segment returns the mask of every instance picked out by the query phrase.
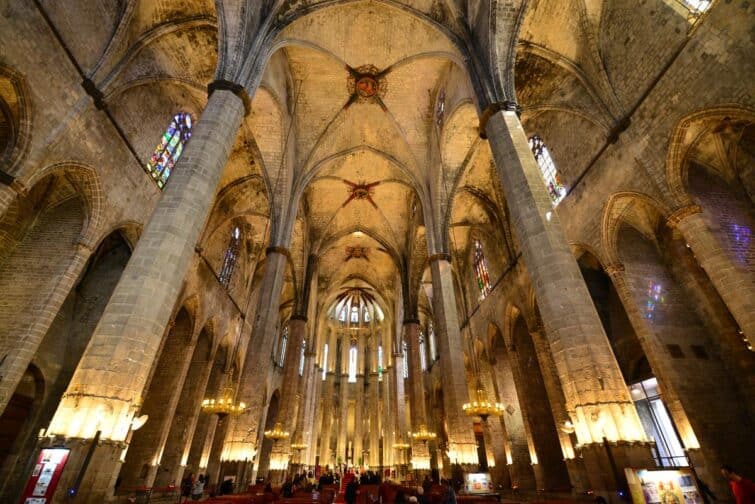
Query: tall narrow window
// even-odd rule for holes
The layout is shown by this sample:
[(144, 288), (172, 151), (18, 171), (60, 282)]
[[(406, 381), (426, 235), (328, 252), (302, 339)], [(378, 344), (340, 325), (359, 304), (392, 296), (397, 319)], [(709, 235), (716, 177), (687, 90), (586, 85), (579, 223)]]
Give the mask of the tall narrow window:
[(427, 371), (427, 362), (426, 351), (425, 336), (423, 332), (420, 332), (419, 337), (419, 342), (420, 362), (422, 371)]
[(173, 118), (161, 139), (145, 168), (162, 190), (180, 156), (185, 145), (191, 137), (192, 123), (192, 119), (190, 114), (185, 112), (179, 112)]
[(409, 375), (408, 356), (408, 346), (406, 341), (402, 341), (403, 363), (403, 379), (407, 379)]
[(303, 376), (305, 364), (305, 363), (306, 341), (303, 340), (300, 346), (300, 353), (299, 368), (298, 372), (300, 377)]
[(288, 326), (286, 325), (283, 330), (281, 337), (280, 350), (279, 359), (279, 363), (278, 361), (279, 366), (283, 367), (285, 360), (287, 346), (288, 340)]
[(547, 147), (543, 141), (539, 136), (535, 135), (528, 140), (533, 154), (538, 164), (554, 206), (560, 202), (566, 194), (566, 190), (561, 181), (558, 172)]
[(356, 346), (352, 345), (349, 351), (348, 383), (355, 383), (357, 376), (357, 358), (358, 354)]
[(356, 306), (352, 306), (351, 311), (350, 320), (352, 324), (354, 323), (358, 323), (359, 321), (359, 314), (358, 309)]
[(378, 366), (377, 370), (378, 372), (378, 381), (382, 381), (383, 377), (383, 349), (382, 345), (378, 345)]
[(222, 268), (219, 277), (221, 284), (227, 288), (229, 285), (235, 269), (240, 248), (241, 238), (241, 232), (239, 226), (234, 226), (231, 233), (229, 244), (226, 251)]
[(324, 344), (322, 361), (321, 366), (322, 364), (322, 380), (325, 381), (326, 379), (328, 367), (328, 352), (329, 348), (327, 343)]
[(475, 240), (474, 245), (474, 254), (473, 263), (477, 282), (480, 293), (479, 299), (482, 300), (490, 293), (491, 289), (487, 265), (481, 242), (479, 240)]
[(434, 332), (434, 328), (431, 320), (428, 324), (428, 329), (427, 329), (430, 351), (430, 357), (433, 362), (438, 359), (437, 346), (436, 336)]
[(657, 462), (661, 467), (676, 467), (689, 465), (681, 442), (668, 412), (661, 399), (656, 378), (654, 377), (629, 386), (629, 390), (646, 435), (655, 441)]

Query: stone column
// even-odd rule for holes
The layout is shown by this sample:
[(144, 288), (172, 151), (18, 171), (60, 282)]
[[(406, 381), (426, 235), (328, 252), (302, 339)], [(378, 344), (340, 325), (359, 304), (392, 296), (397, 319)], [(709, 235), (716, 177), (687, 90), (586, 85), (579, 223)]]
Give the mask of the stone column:
[[(600, 444), (605, 437), (608, 441), (644, 441), (645, 437), (643, 429), (576, 261), (571, 252), (523, 129), (515, 112), (495, 107), (484, 115), (489, 118), (484, 126), (496, 164), (497, 170), (522, 250), (522, 254), (531, 277), (538, 304), (564, 391), (568, 409), (573, 418), (578, 440), (583, 445)], [(651, 463), (649, 448), (637, 461), (638, 465)], [(596, 454), (605, 452), (602, 446), (596, 446)]]
[[(383, 436), (383, 456), (382, 467), (390, 469), (394, 463), (394, 452), (393, 445), (395, 437), (394, 433), (395, 429), (395, 424), (394, 420), (395, 412), (393, 409), (393, 395), (392, 378), (393, 376), (392, 365), (388, 365), (384, 371), (382, 385), (382, 401), (383, 413), (381, 417)], [(384, 341), (383, 349), (389, 349), (391, 345), (386, 345)], [(387, 353), (383, 357), (388, 361)]]
[[(283, 369), (281, 399), (279, 405), (277, 420), (282, 426), (284, 430), (293, 434), (298, 427), (296, 423), (296, 409), (303, 409), (303, 397), (300, 378), (298, 373), (301, 347), (305, 337), (306, 325), (306, 317), (295, 315), (288, 321), (289, 333), (289, 340)], [(271, 452), (271, 470), (274, 482), (282, 483), (283, 475), (288, 467), (291, 456), (291, 436), (274, 442)]]
[[(279, 246), (272, 246), (267, 248), (267, 257), (263, 279), (259, 288), (260, 293), (266, 293), (260, 296), (253, 323), (252, 334), (242, 369), (237, 401), (244, 402), (247, 406), (247, 412), (231, 420), (225, 444), (223, 462), (241, 462), (252, 460), (261, 448), (257, 443), (264, 428), (262, 415), (267, 399), (262, 397), (266, 382), (272, 363), (268, 349), (272, 348), (279, 329), (279, 318), (280, 296), (288, 263), (288, 250)], [(253, 351), (260, 348), (263, 351)]]
[(340, 376), (339, 383), (339, 416), (337, 446), (334, 464), (339, 464), (339, 458), (341, 464), (346, 462), (347, 438), (347, 424), (349, 405), (348, 363), (349, 356), (350, 342), (348, 334), (341, 334), (341, 368), (337, 370)]
[(378, 362), (378, 346), (376, 334), (371, 340), (370, 350), (372, 367), (369, 371), (368, 378), (369, 381), (368, 386), (369, 436), (369, 463), (370, 469), (375, 470), (380, 466), (379, 448), (380, 434), (380, 398), (379, 390), (380, 386), (379, 377), (377, 370)]
[(448, 455), (452, 464), (474, 465), (478, 464), (477, 450), (471, 422), (463, 411), (463, 404), (469, 401), (469, 394), (466, 378), (463, 345), (458, 318), (452, 268), (449, 254), (436, 254), (429, 257), (431, 267), (436, 335), (438, 339), (440, 354), (441, 381), (443, 389), (443, 398), (448, 430)]
[(37, 314), (32, 323), (25, 327), (25, 333), (19, 334), (18, 343), (10, 349), (4, 361), (0, 366), (0, 412), (4, 411), (45, 336), (66, 299), (82, 273), (92, 252), (91, 247), (78, 241), (75, 246), (69, 265), (49, 293), (40, 293), (40, 301), (38, 305), (28, 308)]
[[(409, 386), (409, 398), (411, 417), (411, 432), (418, 432), (423, 426), (427, 429), (427, 421), (425, 403), (424, 372), (422, 369), (420, 353), (422, 348), (419, 341), (420, 333), (419, 320), (413, 319), (406, 319), (403, 326), (405, 340), (408, 346), (408, 354), (409, 374), (408, 382)], [(414, 470), (428, 471), (430, 460), (426, 442), (411, 440), (411, 463)]]
[(680, 231), (699, 263), (705, 271), (742, 331), (743, 336), (751, 345), (755, 346), (755, 278), (747, 266), (736, 262), (713, 233), (698, 205), (689, 205), (678, 209), (668, 218), (668, 224)]
[(577, 492), (587, 491), (589, 487), (588, 479), (580, 460), (576, 458), (574, 445), (568, 432), (569, 428), (566, 421), (570, 421), (566, 408), (564, 396), (548, 341), (543, 330), (540, 326), (530, 333), (532, 338), (549, 404), (556, 425), (562, 452), (567, 468), (572, 486)]
[(335, 424), (333, 412), (334, 376), (333, 372), (327, 372), (326, 379), (323, 388), (322, 411), (322, 420), (320, 438), (320, 465), (324, 467), (326, 465), (333, 466), (334, 462), (331, 458), (331, 438), (334, 424)]
[[(683, 402), (694, 403), (693, 398), (697, 395), (696, 388), (689, 386), (690, 378), (684, 373), (674, 370), (674, 364), (667, 356), (666, 350), (655, 334), (638, 307), (626, 277), (624, 266), (620, 264), (606, 266), (605, 271), (609, 276), (651, 368), (659, 384), (663, 401), (669, 411), (687, 453), (695, 465), (699, 476), (718, 492), (725, 492), (725, 485), (721, 484), (717, 475), (718, 469), (723, 462), (709, 452), (706, 457), (700, 453), (700, 444), (689, 417), (683, 406)], [(696, 424), (704, 429), (713, 424), (705, 417), (709, 411), (695, 408), (691, 412), (699, 417)], [(705, 458), (711, 458), (706, 463)]]
[(200, 408), (211, 370), (214, 356), (210, 355), (201, 355), (203, 348), (199, 348), (200, 355), (197, 355), (196, 345), (180, 395), (176, 393), (179, 397), (175, 413), (169, 427), (169, 433), (166, 440), (160, 462), (160, 469), (155, 480), (154, 487), (165, 487), (172, 484), (179, 486), (188, 460), (189, 452), (200, 412)]
[[(363, 415), (365, 407), (364, 398), (364, 384), (365, 378), (363, 374), (358, 374), (357, 379), (355, 397), (355, 422), (353, 448), (353, 462), (356, 467), (360, 466), (360, 459), (363, 459), (364, 415)], [(365, 460), (362, 460), (362, 466)]]
[[(495, 383), (498, 399), (506, 408), (500, 420), (505, 434), (506, 460), (512, 487), (530, 491), (538, 489), (537, 480), (538, 475), (532, 459), (533, 450), (530, 430), (526, 415), (515, 384), (514, 367), (510, 346), (496, 364), (495, 368), (491, 367), (490, 383), (487, 376), (483, 375), (481, 379), (486, 391), (491, 391), (490, 384)], [(488, 423), (496, 421), (488, 419)]]
[[(208, 215), (222, 171), (225, 166), (245, 111), (245, 100), (230, 91), (219, 89), (212, 93), (176, 168), (117, 285), (50, 425), (49, 432), (67, 437), (72, 452), (58, 487), (60, 495), (72, 485), (89, 447), (77, 440), (90, 439), (99, 431), (102, 442), (94, 451), (78, 497), (81, 502), (103, 502), (106, 495), (110, 495), (117, 475), (120, 457), (132, 420), (139, 410), (147, 380), (192, 257), (197, 240)], [(237, 94), (246, 96), (243, 90), (236, 89)]]

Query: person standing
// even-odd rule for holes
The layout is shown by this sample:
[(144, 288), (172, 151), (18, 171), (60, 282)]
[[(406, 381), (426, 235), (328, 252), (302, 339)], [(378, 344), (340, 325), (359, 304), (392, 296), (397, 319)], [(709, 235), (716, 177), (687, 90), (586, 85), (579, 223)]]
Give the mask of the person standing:
[(346, 504), (356, 504), (358, 490), (359, 484), (355, 477), (350, 480), (346, 486), (345, 494), (345, 498)]
[(197, 479), (192, 489), (192, 493), (191, 498), (194, 502), (200, 500), (203, 494), (204, 488), (204, 476), (200, 474)]
[(729, 482), (730, 488), (735, 498), (736, 504), (755, 504), (755, 483), (739, 475), (734, 468), (730, 466), (725, 465), (721, 467), (721, 473)]
[(181, 484), (181, 495), (183, 498), (183, 502), (186, 502), (191, 495), (194, 483), (194, 473), (192, 472), (183, 478)]

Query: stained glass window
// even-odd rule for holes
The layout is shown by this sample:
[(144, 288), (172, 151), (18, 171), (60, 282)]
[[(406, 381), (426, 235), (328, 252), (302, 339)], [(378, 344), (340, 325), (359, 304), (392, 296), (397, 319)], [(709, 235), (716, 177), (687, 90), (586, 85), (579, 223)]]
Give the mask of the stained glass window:
[(302, 341), (301, 345), (300, 346), (300, 353), (299, 368), (298, 373), (299, 371), (299, 376), (303, 376), (305, 364), (306, 341)]
[(426, 351), (425, 336), (423, 332), (420, 332), (419, 337), (419, 345), (420, 359), (421, 369), (426, 372), (427, 369), (427, 362)]
[(378, 372), (378, 381), (382, 381), (383, 377), (383, 349), (382, 345), (378, 345), (378, 366), (377, 370)]
[(533, 154), (538, 164), (545, 183), (554, 205), (558, 204), (566, 195), (566, 189), (561, 181), (557, 170), (547, 147), (543, 141), (539, 136), (535, 135), (528, 140)]
[(353, 306), (351, 310), (351, 314), (350, 319), (351, 323), (358, 323), (359, 321), (359, 314), (357, 306)]
[(445, 103), (446, 93), (444, 87), (440, 92), (438, 98), (435, 111), (435, 118), (437, 126), (442, 126), (444, 120), (445, 110)]
[(181, 154), (186, 143), (191, 138), (192, 128), (192, 119), (190, 114), (185, 112), (179, 112), (173, 118), (170, 124), (163, 134), (161, 139), (145, 168), (162, 190)]
[(236, 266), (238, 256), (240, 248), (241, 239), (241, 232), (239, 226), (234, 226), (231, 235), (228, 247), (227, 247), (222, 268), (219, 277), (221, 284), (228, 287)]
[(434, 332), (434, 328), (431, 320), (428, 324), (428, 329), (427, 329), (430, 351), (430, 356), (432, 361), (438, 360), (437, 345), (436, 336)]
[(283, 367), (285, 361), (286, 349), (288, 341), (288, 326), (285, 326), (282, 333), (281, 337), (280, 350), (279, 363), (278, 361), (279, 366)]
[(328, 352), (329, 348), (327, 343), (325, 343), (324, 346), (323, 350), (322, 367), (322, 380), (324, 381), (326, 378), (328, 366)]
[(348, 380), (349, 383), (355, 383), (357, 375), (357, 357), (358, 355), (356, 346), (352, 345), (349, 351), (349, 357)]
[(402, 341), (403, 363), (403, 377), (404, 379), (408, 378), (409, 374), (408, 357), (408, 346), (406, 341)]
[(477, 282), (480, 293), (480, 300), (483, 300), (491, 292), (491, 286), (486, 261), (482, 247), (482, 245), (479, 240), (475, 240), (474, 245), (474, 258), (473, 263)]

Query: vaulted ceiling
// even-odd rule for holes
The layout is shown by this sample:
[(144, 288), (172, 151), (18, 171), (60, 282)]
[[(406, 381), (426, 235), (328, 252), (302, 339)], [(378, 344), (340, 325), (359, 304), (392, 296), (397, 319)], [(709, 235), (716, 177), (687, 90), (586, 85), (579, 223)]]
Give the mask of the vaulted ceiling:
[[(167, 2), (140, 0), (103, 1), (76, 0), (63, 6), (48, 0), (42, 2), (81, 66), (104, 93), (111, 109), (138, 152), (149, 154), (169, 117), (180, 108), (199, 117), (206, 102), (206, 84), (227, 74), (244, 57), (233, 50), (248, 46), (251, 34), (264, 25), (264, 13), (276, 12), (278, 27), (262, 80), (222, 178), (218, 197), (204, 237), (205, 250), (220, 254), (231, 224), (244, 221), (256, 246), (283, 233), (283, 221), (294, 231), (289, 247), (293, 255), (283, 302), (293, 302), (301, 291), (308, 254), (317, 255), (324, 300), (349, 287), (373, 288), (385, 305), (402, 294), (421, 298), (418, 304), (428, 307), (426, 291), (420, 288), (429, 248), (466, 257), (472, 231), (485, 230), (509, 253), (516, 246), (507, 223), (506, 205), (493, 169), (489, 147), (478, 136), (480, 96), (472, 68), (503, 65), (501, 53), (483, 48), (503, 45), (502, 32), (509, 22), (485, 0), (243, 1), (178, 0)], [(594, 140), (596, 149), (637, 98), (636, 91), (615, 84), (630, 79), (633, 69), (622, 66), (612, 38), (635, 2), (627, 0), (531, 0), (521, 21), (516, 52), (516, 88), (526, 129), (557, 135), (573, 134), (555, 129), (554, 114), (569, 114), (573, 127)], [(567, 185), (592, 155), (587, 151), (554, 153), (574, 161), (560, 166)], [(410, 277), (410, 291), (402, 292), (401, 273)], [(481, 51), (472, 55), (459, 45), (462, 40)], [(625, 43), (632, 45), (639, 37), (629, 30)], [(260, 257), (248, 258), (251, 268)], [(389, 315), (393, 306), (380, 306)]]

